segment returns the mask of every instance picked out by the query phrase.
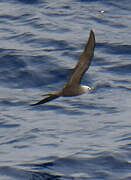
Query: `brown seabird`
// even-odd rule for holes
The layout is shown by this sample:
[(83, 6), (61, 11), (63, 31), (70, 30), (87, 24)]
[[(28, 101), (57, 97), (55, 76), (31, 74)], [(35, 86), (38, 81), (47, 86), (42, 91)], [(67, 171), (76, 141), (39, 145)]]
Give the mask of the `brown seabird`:
[(88, 41), (84, 49), (83, 53), (82, 53), (78, 62), (72, 72), (67, 82), (64, 87), (59, 91), (50, 93), (49, 92), (45, 98), (33, 104), (31, 104), (32, 106), (44, 103), (46, 103), (61, 96), (77, 96), (87, 92), (90, 90), (91, 90), (91, 88), (87, 86), (80, 85), (81, 81), (82, 78), (84, 74), (88, 69), (91, 63), (92, 57), (93, 59), (95, 44), (95, 36), (93, 30), (91, 30), (90, 33)]

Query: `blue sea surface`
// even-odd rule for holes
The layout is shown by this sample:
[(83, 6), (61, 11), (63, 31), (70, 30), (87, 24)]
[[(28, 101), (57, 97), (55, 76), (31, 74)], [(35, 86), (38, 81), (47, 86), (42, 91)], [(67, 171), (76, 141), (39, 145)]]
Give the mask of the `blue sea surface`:
[[(49, 1), (45, 0), (1, 0), (0, 3), (0, 180), (131, 180), (131, 0), (121, 0), (117, 1), (111, 0), (73, 0), (67, 1), (63, 0), (59, 1), (55, 0)], [(37, 106), (30, 106), (31, 103), (35, 103), (42, 98), (44, 94), (61, 89), (65, 83), (78, 60), (88, 39), (91, 28), (95, 32), (96, 42), (95, 53), (90, 67), (83, 77), (82, 84), (91, 86), (94, 90), (77, 97), (62, 97), (45, 104)]]

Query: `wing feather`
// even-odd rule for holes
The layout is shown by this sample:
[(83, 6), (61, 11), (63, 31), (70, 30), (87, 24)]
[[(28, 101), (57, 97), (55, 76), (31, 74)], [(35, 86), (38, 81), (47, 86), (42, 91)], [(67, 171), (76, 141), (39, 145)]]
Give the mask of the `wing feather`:
[(46, 103), (53, 100), (54, 99), (58, 98), (60, 96), (58, 95), (50, 95), (37, 102), (33, 104), (30, 105), (33, 106)]
[(95, 44), (95, 36), (93, 31), (91, 29), (90, 34), (88, 41), (82, 54), (81, 55), (79, 60), (77, 64), (73, 70), (72, 73), (69, 78), (65, 86), (66, 87), (74, 86), (75, 84), (75, 86), (80, 84), (82, 77), (85, 72), (89, 67), (91, 63), (92, 57), (93, 59)]

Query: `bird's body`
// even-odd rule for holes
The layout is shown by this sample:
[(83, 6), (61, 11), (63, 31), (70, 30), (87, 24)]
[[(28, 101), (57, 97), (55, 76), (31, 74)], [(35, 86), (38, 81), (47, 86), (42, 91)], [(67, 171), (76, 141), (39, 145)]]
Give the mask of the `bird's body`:
[(94, 54), (95, 42), (95, 36), (93, 31), (91, 29), (89, 38), (84, 50), (80, 57), (80, 58), (77, 64), (73, 70), (72, 73), (69, 78), (63, 89), (59, 91), (50, 93), (43, 99), (31, 105), (36, 105), (48, 102), (61, 96), (77, 96), (87, 92), (90, 90), (91, 90), (91, 88), (87, 86), (84, 86), (80, 85), (81, 81), (82, 78), (85, 72), (89, 68), (92, 58)]
[(87, 86), (79, 85), (80, 86), (75, 86), (68, 88), (63, 88), (62, 92), (62, 96), (77, 96), (87, 92), (87, 91), (91, 90), (91, 88)]

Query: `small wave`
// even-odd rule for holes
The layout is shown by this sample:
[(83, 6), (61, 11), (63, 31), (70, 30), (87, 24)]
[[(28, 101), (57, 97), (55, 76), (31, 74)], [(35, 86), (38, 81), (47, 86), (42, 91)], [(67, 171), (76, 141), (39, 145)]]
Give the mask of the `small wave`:
[(131, 50), (130, 52), (131, 46), (131, 45), (121, 45), (117, 44), (113, 43), (115, 44), (111, 44), (104, 42), (106, 43), (97, 43), (97, 47), (100, 48), (102, 48), (104, 52), (108, 52), (106, 53), (110, 54), (125, 55), (131, 55)]
[[(1, 120), (0, 121), (0, 128), (15, 128), (20, 127), (20, 125), (16, 123), (15, 124), (6, 122)], [(1, 144), (1, 143), (0, 142), (0, 144)]]
[(12, 179), (10, 180), (15, 180), (13, 179), (19, 180), (17, 179), (22, 180), (52, 180), (50, 179), (55, 180), (60, 180), (60, 176), (54, 175), (49, 174), (49, 173), (40, 172), (26, 171), (21, 169), (5, 166), (1, 167), (0, 168), (0, 175), (8, 178), (9, 177)]
[(119, 28), (123, 29), (121, 28), (126, 28), (126, 26), (121, 23), (119, 23), (115, 21), (112, 20), (114, 19), (110, 20), (112, 19), (108, 20), (104, 18), (98, 17), (91, 17), (92, 20), (98, 23), (99, 23), (110, 26), (111, 27)]
[(114, 66), (116, 65), (110, 67), (106, 67), (104, 68), (108, 70), (106, 71), (109, 71), (122, 76), (124, 75), (128, 75), (131, 74), (131, 64), (125, 64), (127, 65), (123, 64), (125, 65), (118, 65)]
[[(131, 174), (130, 173), (131, 164), (119, 154), (114, 154), (106, 152), (101, 152), (103, 153), (97, 153), (93, 156), (89, 158), (72, 157), (58, 158), (60, 157), (52, 158), (55, 160), (50, 160), (47, 162), (36, 164), (28, 164), (22, 165), (27, 167), (31, 167), (37, 171), (42, 171), (42, 169), (50, 174), (53, 174), (53, 171), (56, 175), (62, 177), (59, 179), (70, 179), (74, 178), (80, 180), (81, 178), (83, 179), (87, 178), (88, 179), (96, 179), (100, 178), (103, 179), (107, 178), (112, 179), (118, 179), (121, 175), (125, 180), (125, 178), (129, 178)], [(125, 171), (126, 168), (126, 173)]]
[(37, 4), (38, 6), (38, 2), (39, 4), (41, 0), (16, 0), (20, 3), (22, 3), (26, 5), (27, 4)]

